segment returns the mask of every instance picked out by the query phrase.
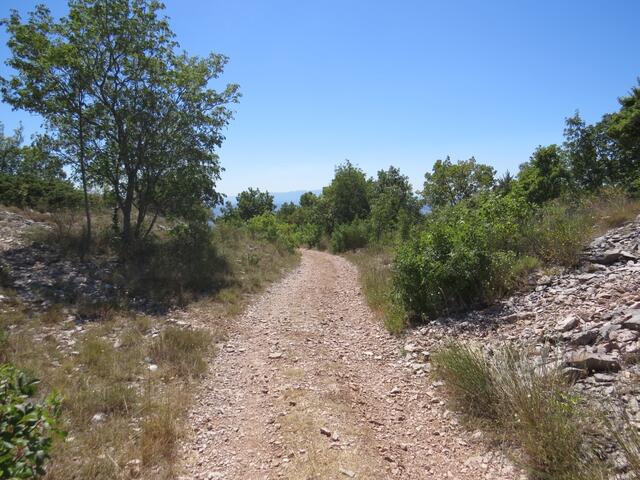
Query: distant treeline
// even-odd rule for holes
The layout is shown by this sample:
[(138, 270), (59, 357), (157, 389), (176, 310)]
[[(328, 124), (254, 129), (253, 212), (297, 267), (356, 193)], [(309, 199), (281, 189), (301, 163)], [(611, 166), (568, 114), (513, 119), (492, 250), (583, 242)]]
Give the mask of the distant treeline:
[(394, 166), (378, 172), (375, 178), (368, 178), (362, 170), (348, 161), (336, 167), (333, 181), (318, 195), (310, 192), (301, 196), (299, 204), (285, 203), (276, 213), (272, 195), (251, 188), (238, 196), (235, 205), (228, 202), (222, 210), (221, 221), (249, 223), (257, 233), (279, 238), (284, 242), (340, 252), (372, 246), (392, 251), (392, 286), (388, 293), (394, 312), (401, 311), (406, 318), (423, 319), (471, 305), (488, 303), (519, 286), (524, 276), (541, 264), (571, 265), (577, 261), (581, 248), (600, 220), (597, 215), (625, 219), (634, 212), (635, 204), (632, 199), (640, 192), (640, 87), (634, 87), (628, 95), (619, 99), (620, 109), (592, 125), (586, 124), (578, 113), (566, 120), (565, 143), (538, 147), (514, 176), (508, 172), (499, 177), (492, 166), (478, 163), (474, 158), (453, 162), (449, 157), (435, 162), (420, 191), (415, 192), (408, 179)]

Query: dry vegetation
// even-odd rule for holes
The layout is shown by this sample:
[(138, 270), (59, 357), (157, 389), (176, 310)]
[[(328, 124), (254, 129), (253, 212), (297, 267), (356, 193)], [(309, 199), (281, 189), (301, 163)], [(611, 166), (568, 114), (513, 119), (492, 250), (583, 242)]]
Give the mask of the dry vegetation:
[(615, 478), (616, 466), (608, 453), (614, 444), (622, 452), (631, 468), (629, 478), (640, 478), (637, 466), (640, 439), (631, 424), (616, 425), (606, 417), (607, 408), (600, 402), (582, 396), (573, 389), (569, 379), (562, 372), (558, 365), (534, 363), (522, 349), (505, 347), (498, 351), (489, 352), (476, 345), (453, 342), (432, 355), (436, 376), (444, 381), (451, 403), (471, 425), (479, 426), (491, 434), (492, 438), (511, 450), (517, 463), (525, 468), (534, 480), (601, 480)]
[[(182, 307), (162, 315), (143, 314), (123, 308), (120, 302), (95, 304), (85, 303), (80, 299), (69, 304), (55, 304), (44, 311), (36, 311), (28, 307), (8, 288), (1, 289), (1, 294), (12, 297), (0, 306), (0, 363), (10, 363), (41, 380), (40, 395), (58, 390), (63, 398), (63, 429), (68, 432), (67, 438), (55, 440), (46, 478), (52, 480), (63, 479), (172, 478), (177, 443), (182, 430), (180, 423), (198, 379), (205, 375), (217, 342), (224, 338), (229, 318), (241, 311), (249, 296), (280, 276), (299, 261), (297, 254), (279, 249), (269, 242), (253, 239), (242, 229), (222, 226), (213, 234), (212, 241), (218, 255), (225, 260), (224, 280), (212, 291), (183, 297)], [(39, 238), (58, 237), (59, 244), (71, 258), (77, 253), (73, 239), (80, 232), (75, 219), (64, 217), (73, 224), (67, 224), (56, 213), (52, 228), (35, 234)], [(98, 241), (91, 255), (109, 255), (109, 243)]]

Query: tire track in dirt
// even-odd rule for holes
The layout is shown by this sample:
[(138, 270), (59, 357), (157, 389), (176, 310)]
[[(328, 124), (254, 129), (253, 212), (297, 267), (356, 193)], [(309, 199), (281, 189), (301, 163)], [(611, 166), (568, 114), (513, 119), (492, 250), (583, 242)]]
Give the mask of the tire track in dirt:
[(213, 360), (211, 372), (202, 384), (189, 418), (190, 433), (182, 446), (181, 479), (288, 479), (297, 480), (354, 478), (367, 479), (513, 479), (520, 476), (500, 454), (488, 452), (483, 445), (457, 424), (455, 416), (446, 410), (438, 389), (429, 378), (416, 376), (401, 363), (401, 340), (389, 335), (367, 306), (359, 288), (356, 268), (344, 258), (321, 252), (304, 250), (300, 266), (257, 298), (234, 323), (229, 340)]

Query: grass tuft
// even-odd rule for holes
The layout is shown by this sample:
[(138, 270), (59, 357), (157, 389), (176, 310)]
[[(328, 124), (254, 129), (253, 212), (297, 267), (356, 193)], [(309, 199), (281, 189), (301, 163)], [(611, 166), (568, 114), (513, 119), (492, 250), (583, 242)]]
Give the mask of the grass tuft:
[(150, 348), (150, 354), (153, 361), (182, 377), (200, 377), (207, 372), (206, 354), (210, 346), (212, 337), (210, 333), (202, 330), (189, 330), (173, 327), (168, 327), (155, 339)]
[(346, 258), (357, 266), (359, 274), (359, 280), (369, 307), (382, 318), (388, 331), (394, 334), (400, 334), (407, 328), (406, 315), (399, 302), (394, 300), (392, 288), (391, 255), (387, 249), (371, 247), (345, 254)]
[(521, 350), (505, 347), (490, 355), (476, 346), (455, 342), (442, 348), (433, 355), (434, 370), (437, 376), (444, 381), (450, 398), (455, 407), (469, 418), (482, 420), (484, 426), (517, 448), (517, 460), (529, 473), (531, 478), (537, 480), (553, 480), (606, 479), (611, 472), (611, 466), (603, 461), (602, 426), (598, 416), (572, 388), (559, 369), (552, 365), (537, 365)]

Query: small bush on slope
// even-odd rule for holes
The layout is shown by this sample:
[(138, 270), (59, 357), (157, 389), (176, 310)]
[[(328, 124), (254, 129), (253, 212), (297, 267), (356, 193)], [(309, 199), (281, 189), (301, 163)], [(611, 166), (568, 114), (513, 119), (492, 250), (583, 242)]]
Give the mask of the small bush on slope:
[(608, 190), (595, 195), (571, 200), (553, 200), (541, 206), (535, 206), (513, 195), (486, 194), (438, 211), (429, 216), (423, 227), (406, 242), (397, 248), (394, 260), (393, 286), (404, 309), (418, 319), (433, 318), (447, 312), (490, 303), (521, 285), (531, 271), (540, 265), (573, 266), (577, 264), (584, 247), (597, 232), (631, 219), (640, 211), (640, 203), (630, 199), (623, 192)]

